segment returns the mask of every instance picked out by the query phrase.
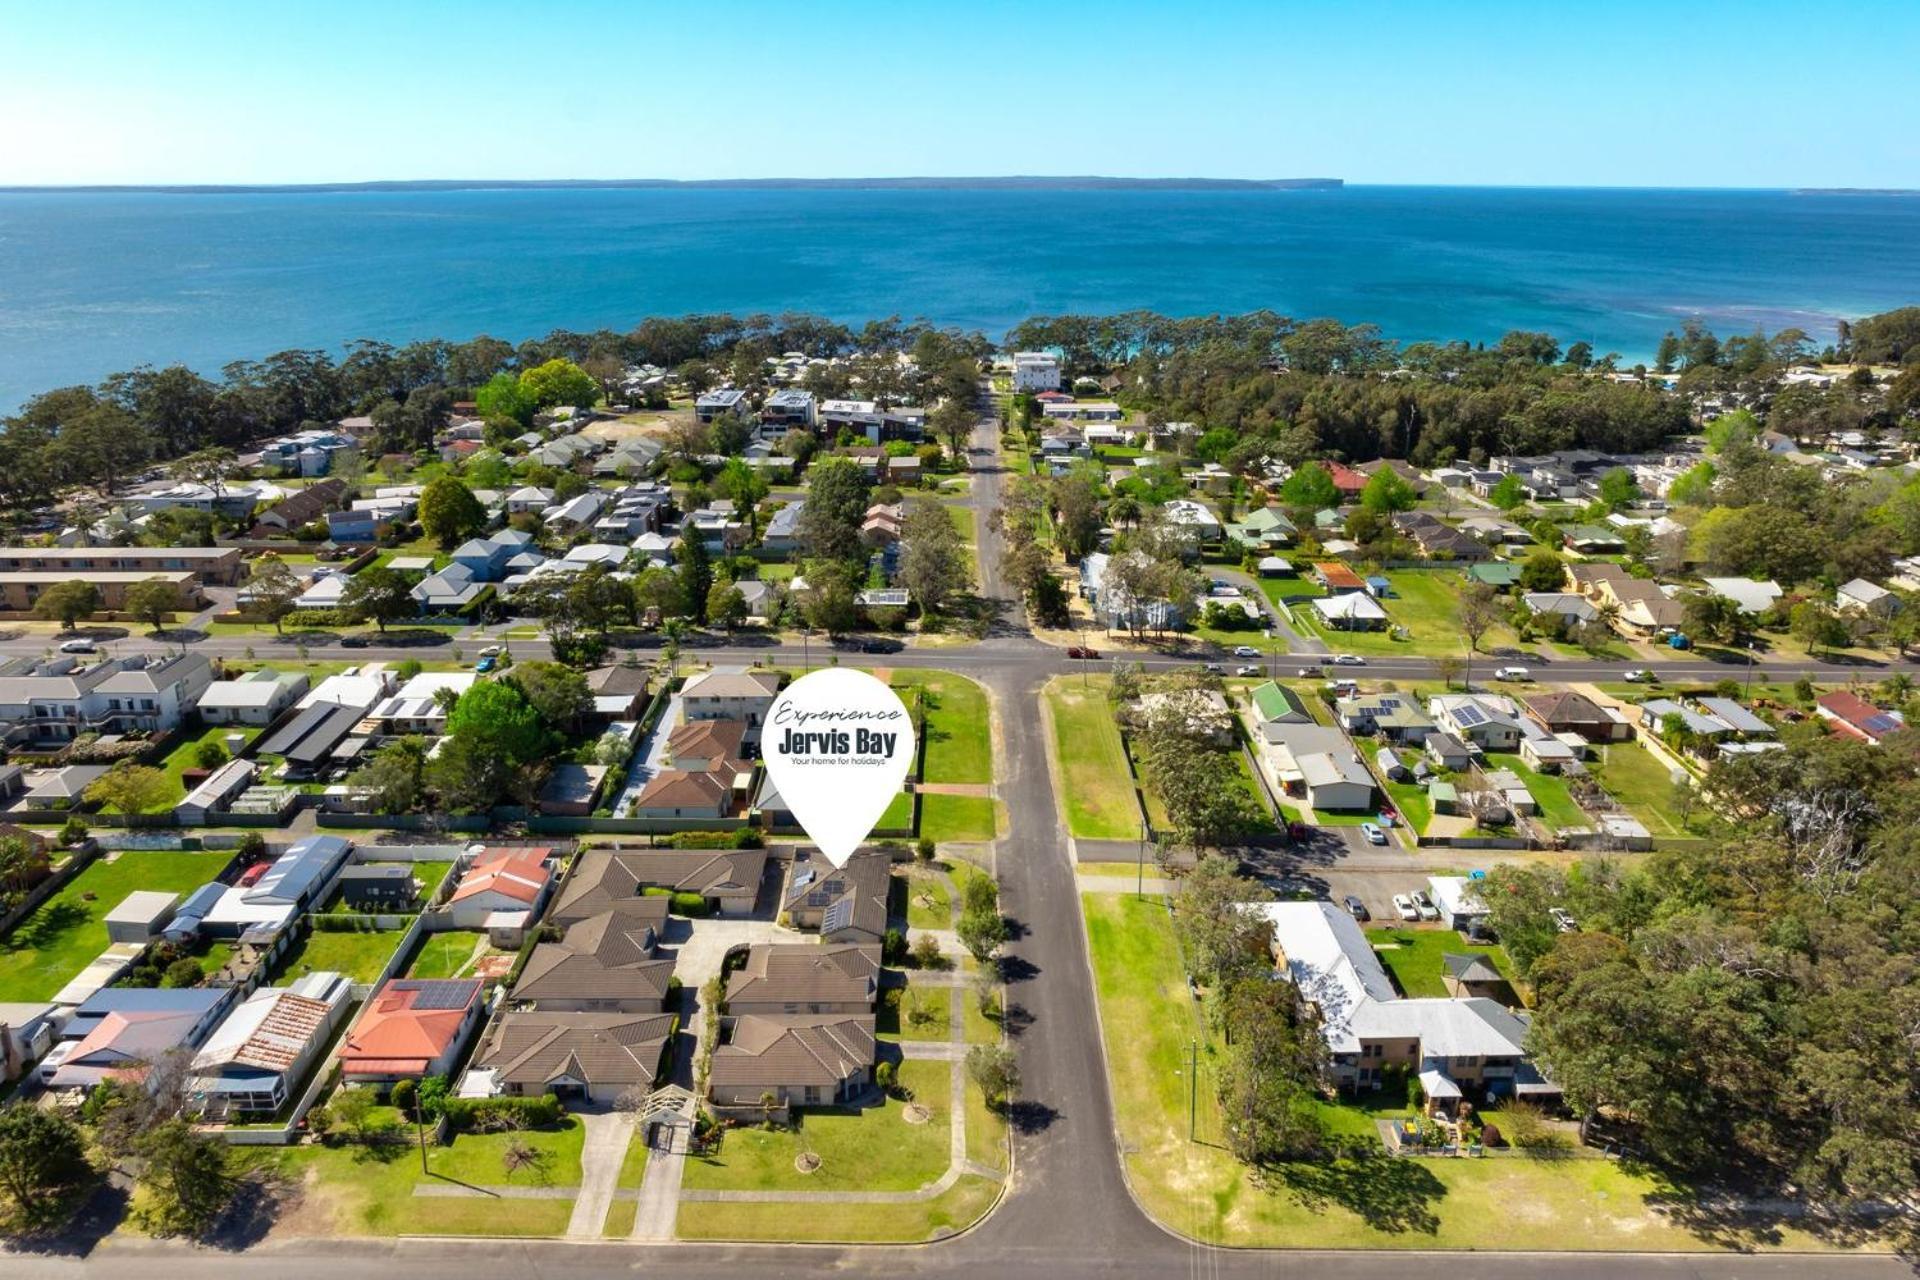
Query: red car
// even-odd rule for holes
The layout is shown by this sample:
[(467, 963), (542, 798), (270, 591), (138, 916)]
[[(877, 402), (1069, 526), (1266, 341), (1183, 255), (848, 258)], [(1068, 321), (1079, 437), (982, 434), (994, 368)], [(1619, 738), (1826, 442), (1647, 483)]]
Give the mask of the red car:
[(1099, 655), (1098, 651), (1090, 647), (1072, 646), (1067, 649), (1067, 656), (1071, 659), (1097, 659)]

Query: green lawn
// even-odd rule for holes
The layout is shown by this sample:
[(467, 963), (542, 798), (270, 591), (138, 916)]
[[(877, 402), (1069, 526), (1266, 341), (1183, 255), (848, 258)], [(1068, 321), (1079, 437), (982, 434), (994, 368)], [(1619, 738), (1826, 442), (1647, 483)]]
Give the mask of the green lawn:
[[(1394, 570), (1386, 572), (1393, 591), (1380, 602), (1388, 614), (1388, 629), (1374, 632), (1343, 632), (1314, 627), (1333, 649), (1365, 655), (1406, 656), (1417, 653), (1425, 656), (1465, 652), (1465, 641), (1457, 623), (1457, 602), (1466, 582), (1459, 568)], [(1405, 628), (1411, 639), (1394, 640), (1393, 627)], [(1312, 611), (1304, 607), (1297, 614), (1306, 618)]]
[(1511, 980), (1511, 966), (1502, 947), (1468, 944), (1456, 931), (1445, 929), (1380, 928), (1367, 930), (1367, 938), (1408, 997), (1442, 997), (1447, 995), (1443, 982), (1443, 956), (1447, 953), (1485, 955), (1503, 976)]
[(1432, 816), (1431, 805), (1425, 787), (1419, 783), (1387, 781), (1383, 785), (1403, 819), (1404, 824), (1417, 834), (1423, 833)]
[(1047, 685), (1045, 695), (1053, 720), (1053, 746), (1059, 767), (1068, 828), (1073, 836), (1083, 839), (1134, 839), (1140, 835), (1140, 820), (1123, 745), (1106, 696), (1106, 678), (1084, 681), (1070, 677), (1058, 677)]
[[(510, 1212), (502, 1212), (502, 1202), (489, 1198), (438, 1198), (413, 1196), (414, 1186), (431, 1180), (423, 1174), (410, 1132), (397, 1131), (392, 1142), (372, 1150), (352, 1143), (247, 1149), (243, 1159), (249, 1164), (274, 1168), (295, 1182), (305, 1179), (303, 1212), (291, 1228), (293, 1234), (563, 1236), (573, 1207), (570, 1199), (515, 1199)], [(580, 1154), (584, 1133), (579, 1122), (570, 1118), (557, 1128), (506, 1134), (467, 1134), (456, 1137), (452, 1146), (428, 1148), (433, 1181), (450, 1178), (476, 1185), (578, 1186), (580, 1178)], [(543, 1169), (520, 1171), (509, 1181), (500, 1159), (508, 1143), (516, 1137), (547, 1157)]]
[(184, 894), (213, 879), (232, 857), (230, 853), (155, 852), (104, 854), (0, 942), (0, 1001), (45, 1001), (110, 945), (103, 917), (134, 890), (150, 890)]
[(951, 842), (986, 842), (998, 837), (1000, 803), (990, 797), (931, 794), (923, 796), (920, 834), (938, 843)]
[(1003, 1114), (988, 1107), (983, 1091), (969, 1078), (965, 1086), (966, 1147), (969, 1159), (992, 1169), (1003, 1171), (1007, 1168), (1007, 1122)]
[(913, 688), (922, 690), (925, 698), (926, 782), (984, 784), (992, 781), (991, 736), (987, 697), (977, 683), (951, 672), (930, 670), (894, 671), (890, 682), (910, 705)]
[(261, 731), (258, 727), (236, 726), (222, 726), (209, 729), (197, 736), (185, 739), (166, 756), (160, 766), (175, 788), (174, 803), (184, 798), (189, 790), (182, 776), (186, 770), (200, 767), (196, 757), (202, 743), (213, 742), (225, 747), (228, 735), (237, 733), (250, 743)]
[[(946, 987), (891, 988), (882, 994), (877, 1013), (877, 1034), (883, 1039), (895, 1041), (946, 1041), (950, 1035), (951, 1000), (954, 990)], [(908, 1017), (908, 1010), (916, 1000), (922, 1015), (918, 1022)]]
[(1516, 755), (1489, 753), (1488, 760), (1493, 767), (1509, 769), (1521, 777), (1539, 807), (1539, 817), (1551, 827), (1560, 828), (1590, 826), (1590, 820), (1572, 798), (1566, 780), (1560, 776), (1541, 774), (1531, 769)]
[(284, 982), (307, 972), (329, 971), (340, 972), (356, 983), (371, 983), (377, 978), (404, 936), (401, 930), (371, 931), (338, 931), (313, 929), (283, 957), (276, 981)]
[(406, 969), (406, 977), (418, 979), (439, 979), (470, 976), (470, 963), (475, 954), (476, 944), (485, 936), (477, 931), (454, 930), (427, 935)]
[(940, 1238), (964, 1229), (985, 1215), (999, 1197), (1000, 1183), (969, 1174), (935, 1200), (900, 1204), (775, 1202), (767, 1203), (682, 1202), (676, 1222), (676, 1236), (683, 1240), (733, 1240), (791, 1242), (913, 1243)]
[[(911, 1061), (900, 1064), (899, 1078), (933, 1114), (926, 1124), (910, 1125), (901, 1118), (905, 1103), (891, 1097), (881, 1106), (858, 1110), (822, 1109), (803, 1110), (798, 1129), (745, 1127), (728, 1130), (719, 1152), (687, 1159), (684, 1182), (688, 1188), (775, 1190), (914, 1190), (938, 1179), (949, 1165), (949, 1064), (935, 1061)], [(809, 1175), (797, 1171), (793, 1161), (804, 1150), (819, 1156), (822, 1165)]]
[[(1099, 893), (1082, 895), (1115, 1110), (1132, 1190), (1145, 1209), (1171, 1230), (1206, 1241), (1247, 1247), (1691, 1251), (1718, 1247), (1649, 1203), (1674, 1189), (1660, 1179), (1603, 1159), (1568, 1160), (1403, 1158), (1276, 1168), (1254, 1178), (1217, 1141), (1221, 1121), (1211, 1095), (1206, 1032), (1185, 986), (1168, 916), (1159, 900)], [(1201, 1043), (1200, 1143), (1187, 1142), (1189, 1043)], [(1830, 1246), (1788, 1227), (1775, 1235), (1743, 1237), (1739, 1243), (1761, 1248), (1822, 1249)], [(1357, 1127), (1366, 1110), (1358, 1107), (1343, 1123)]]
[(650, 1153), (643, 1131), (644, 1126), (636, 1123), (632, 1137), (628, 1145), (618, 1177), (617, 1187), (636, 1189), (644, 1184)]
[[(1644, 747), (1634, 743), (1615, 743), (1602, 749), (1604, 760), (1588, 763), (1591, 774), (1613, 798), (1628, 809), (1656, 836), (1684, 836), (1692, 834), (1675, 805), (1669, 767)], [(1695, 823), (1700, 821), (1697, 811), (1693, 816)]]
[(944, 929), (952, 926), (952, 900), (945, 881), (941, 875), (915, 867), (904, 875), (908, 925), (914, 929)]
[(907, 829), (912, 821), (912, 810), (913, 798), (911, 794), (903, 791), (892, 800), (876, 824), (876, 829), (894, 831)]

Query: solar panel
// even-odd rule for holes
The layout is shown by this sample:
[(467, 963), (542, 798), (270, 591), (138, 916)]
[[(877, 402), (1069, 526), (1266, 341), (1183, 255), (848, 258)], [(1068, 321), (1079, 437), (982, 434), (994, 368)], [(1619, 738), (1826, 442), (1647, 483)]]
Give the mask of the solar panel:
[(1454, 718), (1457, 724), (1463, 727), (1473, 727), (1487, 722), (1487, 716), (1478, 707), (1470, 705), (1461, 705), (1454, 710)]
[(1893, 731), (1900, 726), (1902, 722), (1889, 714), (1882, 713), (1868, 718), (1865, 722), (1865, 727), (1870, 731), (1876, 733), (1885, 733)]
[(463, 1008), (469, 1003), (478, 984), (477, 980), (428, 980), (413, 984), (417, 993), (412, 1006), (415, 1010), (446, 1010)]
[(853, 903), (851, 899), (843, 898), (830, 905), (823, 915), (821, 933), (831, 933), (841, 931), (850, 924), (853, 910)]

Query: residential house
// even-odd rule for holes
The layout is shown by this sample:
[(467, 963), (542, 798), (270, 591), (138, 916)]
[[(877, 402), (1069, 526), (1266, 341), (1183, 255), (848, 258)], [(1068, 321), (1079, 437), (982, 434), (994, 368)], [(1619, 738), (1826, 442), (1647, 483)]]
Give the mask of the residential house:
[(1886, 588), (1862, 578), (1855, 578), (1837, 587), (1835, 595), (1835, 609), (1843, 613), (1862, 613), (1884, 618), (1896, 613), (1902, 605), (1899, 597)]
[(1605, 525), (1578, 524), (1565, 527), (1561, 530), (1563, 545), (1584, 555), (1596, 555), (1619, 554), (1625, 550), (1625, 542), (1619, 530)]
[(681, 688), (683, 721), (716, 719), (739, 720), (747, 726), (743, 742), (750, 749), (757, 748), (762, 726), (779, 691), (781, 677), (775, 672), (716, 669), (691, 677)]
[(0, 546), (0, 574), (26, 573), (52, 575), (60, 582), (79, 578), (98, 582), (104, 574), (127, 575), (135, 582), (158, 576), (177, 582), (185, 574), (191, 585), (238, 586), (248, 575), (242, 552), (238, 547), (30, 547)]
[(723, 1041), (713, 1049), (708, 1079), (709, 1102), (720, 1111), (761, 1115), (770, 1095), (776, 1116), (785, 1116), (792, 1107), (843, 1104), (858, 1096), (871, 1081), (876, 1047), (875, 1018), (869, 1014), (773, 1015), (751, 1014), (723, 1021)]
[(1531, 614), (1562, 625), (1573, 626), (1595, 621), (1600, 616), (1598, 607), (1583, 595), (1575, 593), (1554, 593), (1528, 592), (1521, 599)]
[(567, 924), (560, 940), (537, 943), (512, 990), (515, 1005), (535, 1007), (543, 1012), (597, 1012), (652, 1013), (665, 1012), (675, 962), (656, 953), (661, 935), (656, 923), (626, 913), (611, 910)]
[(1059, 391), (1061, 374), (1058, 358), (1047, 352), (1016, 352), (1013, 357), (1013, 388), (1016, 393), (1033, 393)]
[(420, 888), (411, 865), (400, 863), (354, 863), (343, 868), (338, 879), (341, 903), (352, 911), (369, 914), (409, 912), (418, 899)]
[(478, 1082), (479, 1092), (491, 1095), (524, 1096), (552, 1093), (566, 1101), (581, 1100), (607, 1106), (651, 1088), (661, 1071), (663, 1058), (677, 1028), (677, 1015), (663, 1012), (612, 1012), (588, 1013), (514, 1009), (503, 1013), (488, 1031), (463, 1082), (463, 1093)]
[(695, 415), (700, 422), (709, 424), (722, 416), (745, 417), (748, 409), (745, 391), (729, 387), (715, 389), (700, 393), (695, 399)]
[(537, 798), (537, 806), (543, 815), (581, 817), (591, 815), (605, 785), (609, 769), (604, 765), (562, 762), (552, 768)]
[(1511, 700), (1503, 696), (1484, 694), (1444, 694), (1428, 699), (1427, 712), (1438, 728), (1458, 740), (1484, 752), (1511, 752), (1517, 748), (1523, 735), (1518, 714)]
[(1553, 735), (1572, 734), (1588, 742), (1599, 743), (1631, 741), (1634, 731), (1630, 720), (1612, 708), (1602, 707), (1585, 694), (1572, 691), (1557, 691), (1527, 696), (1522, 700), (1526, 713), (1548, 733)]
[(204, 722), (210, 725), (240, 725), (264, 727), (271, 724), (289, 709), (309, 689), (309, 677), (303, 672), (278, 672), (268, 668), (260, 668), (234, 680), (217, 681), (209, 685), (199, 696), (194, 708)]
[(232, 988), (105, 988), (80, 1001), (61, 1032), (62, 1042), (39, 1065), (39, 1078), (49, 1089), (85, 1092), (110, 1079), (130, 1082), (144, 1080), (150, 1067), (171, 1052), (198, 1049), (224, 1016), (237, 992)]
[(860, 851), (851, 856), (843, 866), (836, 867), (820, 852), (800, 849), (792, 857), (781, 907), (795, 929), (818, 932), (825, 942), (882, 942), (888, 923), (888, 899), (891, 880), (891, 861), (885, 851)]
[(1188, 499), (1174, 499), (1162, 504), (1161, 513), (1169, 524), (1201, 542), (1217, 540), (1222, 535), (1222, 526), (1217, 515), (1203, 503)]
[(1768, 613), (1779, 603), (1785, 593), (1779, 583), (1770, 580), (1760, 581), (1744, 578), (1707, 577), (1702, 580), (1708, 592), (1734, 601), (1745, 615), (1760, 615)]
[[(509, 846), (482, 849), (460, 879), (443, 908), (457, 928), (516, 928), (537, 917), (554, 880), (550, 862), (557, 850), (547, 846)], [(503, 916), (520, 916), (518, 923), (499, 919)]]
[(1317, 809), (1332, 812), (1362, 812), (1375, 807), (1375, 779), (1341, 730), (1314, 724), (1269, 722), (1261, 726), (1264, 743), (1257, 755), (1278, 790)]
[(202, 919), (201, 928), (210, 936), (232, 938), (258, 925), (281, 926), (290, 923), (296, 916), (319, 908), (329, 896), (353, 849), (349, 840), (328, 834), (306, 837), (285, 849), (256, 880), (245, 878), (226, 889)]
[(255, 743), (255, 755), (262, 760), (279, 759), (278, 775), (291, 782), (324, 776), (351, 764), (365, 748), (368, 738), (356, 735), (367, 711), (365, 707), (329, 702), (316, 702), (301, 709), (275, 731)]
[(609, 665), (590, 670), (585, 676), (593, 701), (593, 717), (601, 720), (620, 721), (637, 719), (643, 708), (648, 686), (647, 669), (637, 666)]
[(445, 734), (450, 702), (455, 702), (478, 682), (478, 674), (470, 672), (422, 672), (413, 676), (394, 694), (382, 701), (368, 713), (370, 719), (381, 722), (384, 732), (392, 736), (413, 735), (436, 737)]
[(389, 1086), (399, 1080), (450, 1074), (482, 1015), (484, 983), (481, 979), (390, 979), (379, 987), (342, 1043), (338, 1054), (343, 1082), (354, 1085)]
[(769, 554), (780, 555), (790, 555), (800, 549), (799, 524), (804, 505), (804, 500), (787, 503), (780, 507), (767, 522), (761, 542), (761, 549)]
[(1509, 592), (1521, 582), (1522, 566), (1512, 561), (1493, 561), (1473, 564), (1466, 569), (1467, 582), (1489, 587), (1498, 592)]
[(1342, 1090), (1378, 1089), (1394, 1074), (1404, 1072), (1418, 1079), (1429, 1109), (1452, 1114), (1468, 1090), (1477, 1098), (1519, 1097), (1540, 1102), (1556, 1099), (1560, 1090), (1540, 1077), (1526, 1057), (1527, 1016), (1485, 998), (1402, 998), (1359, 925), (1338, 906), (1327, 902), (1274, 902), (1248, 905), (1270, 926), (1274, 959), (1292, 980), (1302, 999), (1316, 1008), (1332, 1059), (1332, 1075)]
[(1370, 477), (1342, 463), (1335, 461), (1328, 461), (1323, 464), (1343, 502), (1350, 502), (1358, 499), (1364, 491)]
[(0, 726), (6, 727), (0, 741), (42, 744), (68, 742), (83, 733), (159, 732), (178, 728), (213, 682), (212, 664), (204, 654), (176, 656), (132, 655), (83, 666), (73, 655), (0, 663)]
[(1428, 877), (1429, 894), (1445, 927), (1470, 934), (1485, 926), (1489, 912), (1479, 890), (1479, 882), (1471, 878), (1451, 875), (1434, 875)]
[(1344, 564), (1336, 561), (1314, 563), (1311, 568), (1311, 575), (1329, 594), (1364, 593), (1366, 589), (1366, 582), (1361, 576)]
[(1322, 625), (1329, 629), (1339, 631), (1376, 631), (1386, 629), (1389, 620), (1386, 610), (1369, 594), (1363, 591), (1314, 598), (1309, 603)]
[(1252, 688), (1249, 694), (1256, 732), (1265, 738), (1268, 725), (1305, 724), (1315, 723), (1313, 717), (1298, 693), (1291, 688), (1274, 681), (1267, 681)]
[(1462, 771), (1471, 766), (1474, 751), (1455, 734), (1445, 731), (1436, 731), (1428, 735), (1423, 746), (1427, 756), (1437, 768), (1452, 772)]
[(1882, 709), (1849, 690), (1836, 690), (1819, 696), (1815, 704), (1815, 713), (1828, 723), (1831, 731), (1877, 745), (1906, 727), (1902, 712)]
[(1164, 599), (1137, 598), (1123, 580), (1149, 563), (1145, 553), (1136, 549), (1123, 553), (1118, 561), (1104, 553), (1094, 552), (1082, 558), (1079, 568), (1079, 592), (1090, 604), (1095, 616), (1107, 630), (1143, 630), (1164, 631), (1185, 626), (1196, 602)]
[(872, 1011), (878, 994), (881, 971), (880, 947), (870, 944), (804, 945), (762, 943), (751, 946), (744, 964), (727, 975), (724, 1010), (730, 1015), (858, 1014)]
[(1422, 745), (1435, 728), (1433, 720), (1422, 711), (1415, 697), (1401, 693), (1377, 693), (1364, 695), (1356, 694), (1339, 699), (1334, 706), (1336, 720), (1348, 733), (1368, 735), (1377, 734), (1391, 743), (1413, 746)]
[(266, 538), (282, 533), (292, 533), (307, 525), (324, 520), (327, 513), (339, 509), (347, 494), (346, 482), (331, 477), (296, 491), (257, 513), (251, 535), (256, 538)]
[(1278, 508), (1269, 506), (1251, 510), (1241, 519), (1226, 526), (1225, 532), (1228, 537), (1248, 547), (1262, 550), (1290, 546), (1297, 535), (1297, 526)]
[(800, 388), (783, 388), (770, 393), (762, 403), (759, 413), (762, 430), (772, 429), (813, 428), (818, 420), (818, 409), (813, 393)]
[(1684, 607), (1652, 581), (1633, 577), (1619, 565), (1608, 562), (1570, 564), (1567, 570), (1571, 589), (1584, 595), (1596, 605), (1599, 617), (1611, 606), (1616, 615), (1615, 628), (1628, 637), (1645, 638), (1678, 628), (1684, 622)]
[(663, 768), (651, 777), (632, 803), (628, 816), (645, 819), (718, 821), (733, 816), (736, 802), (733, 778), (701, 770)]
[(1486, 545), (1472, 535), (1445, 523), (1425, 511), (1397, 512), (1392, 518), (1393, 527), (1403, 536), (1410, 538), (1427, 558), (1464, 561), (1486, 560), (1490, 554)]
[(253, 1116), (273, 1116), (286, 1106), (325, 1048), (352, 1003), (352, 984), (340, 973), (321, 971), (304, 975), (285, 988), (259, 988), (224, 1019), (192, 1058), (185, 1094), (185, 1109), (204, 1122), (219, 1122)]

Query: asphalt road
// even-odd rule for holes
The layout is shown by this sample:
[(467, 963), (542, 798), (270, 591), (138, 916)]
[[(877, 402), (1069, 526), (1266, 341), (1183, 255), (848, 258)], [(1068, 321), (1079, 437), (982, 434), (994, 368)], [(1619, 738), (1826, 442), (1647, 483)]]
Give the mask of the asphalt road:
[[(1048, 769), (1046, 734), (1034, 708), (1043, 680), (1070, 664), (1026, 635), (1016, 610), (1007, 609), (993, 636), (976, 646), (881, 656), (843, 654), (843, 661), (959, 667), (983, 682), (993, 699), (1001, 742), (995, 774), (1012, 823), (997, 855), (1003, 907), (1016, 926), (1004, 964), (1024, 1081), (1015, 1128), (1015, 1171), (1001, 1206), (975, 1229), (940, 1244), (911, 1247), (633, 1245), (625, 1242), (299, 1241), (217, 1249), (118, 1238), (5, 1259), (0, 1275), (117, 1280), (188, 1274), (208, 1280), (330, 1280), (377, 1272), (403, 1273), (417, 1280), (468, 1280), (497, 1276), (562, 1280), (632, 1273), (695, 1278), (873, 1276), (1051, 1280), (1097, 1272), (1106, 1277), (1275, 1277), (1283, 1274), (1401, 1280), (1412, 1270), (1468, 1268), (1479, 1280), (1510, 1280), (1547, 1275), (1579, 1280), (1633, 1276), (1799, 1280), (1910, 1275), (1907, 1265), (1885, 1257), (1568, 1254), (1495, 1254), (1234, 1251), (1201, 1247), (1162, 1230), (1136, 1209), (1122, 1175), (1073, 872)], [(1557, 664), (1554, 678), (1580, 679), (1615, 669), (1606, 664)], [(1408, 677), (1425, 673), (1419, 664), (1377, 664), (1374, 673)], [(991, 510), (999, 476), (983, 472), (980, 512)], [(797, 656), (798, 648), (757, 646), (728, 653)], [(976, 464), (992, 469), (992, 441), (983, 429), (985, 453)], [(354, 651), (365, 658), (409, 655), (375, 650)]]

